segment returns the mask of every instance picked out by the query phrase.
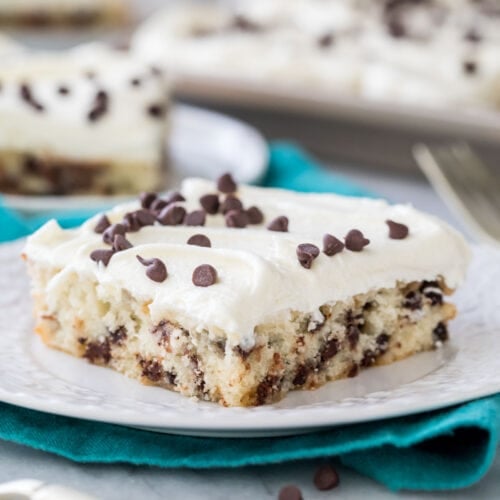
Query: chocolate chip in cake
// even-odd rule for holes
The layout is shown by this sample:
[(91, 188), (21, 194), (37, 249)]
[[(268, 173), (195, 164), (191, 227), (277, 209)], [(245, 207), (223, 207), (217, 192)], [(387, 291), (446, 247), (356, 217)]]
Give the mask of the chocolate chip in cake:
[(202, 234), (196, 234), (192, 236), (187, 240), (187, 244), (192, 245), (204, 247), (211, 247), (211, 243), (208, 237)]
[(349, 325), (347, 328), (346, 337), (348, 342), (351, 349), (355, 349), (358, 344), (360, 337), (360, 330), (358, 326), (356, 325)]
[(20, 84), (20, 95), (23, 100), (35, 110), (38, 112), (43, 112), (45, 109), (43, 105), (34, 97), (31, 87), (26, 83)]
[(87, 116), (90, 122), (95, 122), (99, 120), (107, 113), (109, 106), (109, 97), (106, 91), (100, 89), (96, 94), (90, 110)]
[(390, 338), (388, 334), (384, 333), (380, 333), (376, 338), (377, 349), (379, 353), (383, 353), (386, 352), (389, 346), (389, 342)]
[(253, 350), (253, 348), (251, 348), (248, 350), (244, 349), (240, 346), (238, 345), (233, 348), (233, 350), (242, 360), (246, 360)]
[(213, 215), (217, 214), (219, 210), (219, 196), (216, 194), (207, 194), (202, 196), (199, 200), (200, 204), (206, 213)]
[(320, 357), (321, 363), (324, 363), (335, 356), (339, 350), (339, 343), (337, 339), (334, 338), (327, 341), (322, 348), (320, 352)]
[(146, 377), (149, 380), (153, 382), (158, 382), (164, 378), (165, 373), (159, 361), (155, 359), (150, 359), (146, 360), (144, 359), (140, 359), (139, 363), (142, 369), (142, 376)]
[(323, 252), (328, 256), (332, 256), (342, 251), (345, 247), (344, 243), (333, 235), (326, 233), (323, 238)]
[(318, 247), (312, 244), (305, 243), (303, 244), (299, 244), (296, 249), (296, 253), (300, 264), (306, 269), (310, 269), (313, 261), (315, 259), (319, 256), (320, 251)]
[(186, 210), (182, 207), (177, 205), (169, 205), (163, 208), (157, 217), (158, 222), (159, 222), (163, 225), (178, 225), (182, 223), (186, 214)]
[(202, 210), (195, 210), (185, 215), (183, 223), (188, 226), (204, 226), (206, 221), (206, 215), (204, 211)]
[(429, 299), (431, 303), (431, 306), (442, 305), (443, 303), (443, 297), (441, 293), (431, 291), (426, 293), (425, 292), (425, 297)]
[(104, 243), (111, 245), (114, 241), (114, 237), (119, 234), (121, 235), (125, 235), (126, 233), (126, 229), (124, 225), (119, 223), (115, 223), (117, 224), (113, 224), (106, 229), (103, 233), (103, 239)]
[(347, 377), (350, 378), (356, 377), (358, 375), (359, 371), (359, 366), (355, 363), (353, 363), (349, 369), (347, 373)]
[(278, 216), (272, 221), (271, 221), (267, 227), (267, 229), (271, 231), (282, 232), (288, 232), (288, 227), (289, 221), (287, 217), (285, 216)]
[(140, 194), (139, 199), (143, 208), (147, 209), (151, 208), (152, 203), (157, 199), (157, 194), (153, 192), (144, 192)]
[(217, 273), (216, 269), (212, 266), (207, 264), (203, 264), (195, 268), (193, 272), (192, 279), (193, 284), (200, 287), (207, 287), (215, 284), (217, 280)]
[(363, 352), (363, 357), (361, 360), (360, 365), (363, 367), (367, 367), (373, 365), (375, 361), (376, 357), (376, 356), (373, 350), (369, 349), (368, 349)]
[(70, 90), (68, 86), (64, 85), (60, 85), (57, 89), (58, 94), (62, 96), (66, 96), (70, 94)]
[(90, 257), (93, 261), (98, 262), (102, 262), (104, 266), (108, 265), (110, 260), (114, 253), (114, 250), (104, 249), (97, 249), (93, 251), (92, 251), (90, 255)]
[(314, 484), (318, 490), (323, 491), (331, 490), (339, 485), (339, 476), (336, 470), (332, 466), (328, 464), (324, 464), (318, 468), (314, 476)]
[(170, 193), (169, 193), (166, 198), (167, 203), (169, 204), (177, 202), (182, 202), (186, 201), (185, 197), (179, 192), (178, 191), (174, 191)]
[(421, 295), (415, 291), (411, 291), (407, 293), (403, 302), (403, 307), (409, 309), (413, 311), (418, 310), (422, 308), (422, 302)]
[(228, 212), (233, 210), (242, 211), (243, 209), (243, 205), (241, 201), (236, 196), (232, 195), (228, 195), (220, 206), (220, 211), (224, 214), (228, 213)]
[(271, 398), (272, 395), (280, 391), (283, 380), (281, 376), (268, 374), (258, 385), (256, 391), (256, 405), (258, 406), (262, 405)]
[(335, 39), (333, 33), (325, 33), (318, 38), (317, 43), (319, 47), (324, 49), (325, 48), (331, 47), (334, 43)]
[(352, 229), (354, 230), (349, 231), (345, 238), (345, 246), (348, 250), (357, 252), (362, 251), (364, 247), (370, 243), (369, 239), (365, 238), (362, 232), (356, 229)]
[(232, 210), (227, 212), (225, 216), (226, 227), (237, 228), (245, 228), (248, 224), (248, 217), (245, 211), (238, 210)]
[(478, 66), (477, 62), (470, 60), (466, 60), (462, 62), (462, 66), (463, 72), (467, 75), (471, 76), (476, 74), (478, 71)]
[(404, 239), (408, 236), (409, 232), (409, 227), (404, 224), (400, 223), (390, 220), (385, 221), (389, 228), (389, 237), (392, 239)]
[(103, 341), (93, 341), (87, 343), (83, 357), (92, 363), (101, 362), (105, 364), (109, 363), (111, 359), (111, 350), (108, 337)]
[(127, 331), (125, 327), (126, 326), (120, 326), (115, 330), (110, 332), (109, 335), (111, 343), (117, 345), (122, 345), (124, 341), (127, 337)]
[(220, 192), (225, 193), (234, 193), (237, 189), (237, 185), (230, 173), (226, 173), (222, 175), (217, 179), (217, 188)]
[(144, 266), (146, 267), (146, 275), (153, 281), (160, 283), (166, 280), (168, 275), (166, 266), (160, 259), (156, 258), (149, 259), (145, 259), (138, 255), (136, 255), (137, 260)]
[(264, 216), (262, 212), (259, 208), (255, 206), (250, 206), (246, 211), (247, 216), (248, 218), (249, 224), (253, 225), (260, 224), (264, 221)]
[(114, 236), (112, 247), (115, 252), (119, 252), (133, 247), (133, 245), (126, 239), (124, 235), (118, 234)]
[(166, 113), (166, 108), (164, 105), (158, 104), (152, 104), (147, 107), (147, 113), (152, 117), (158, 119), (160, 119), (164, 117)]
[(102, 215), (99, 219), (93, 231), (99, 234), (102, 234), (111, 224), (107, 216), (106, 215)]
[(287, 485), (281, 489), (278, 496), (278, 500), (303, 500), (302, 494), (300, 489), (294, 485)]
[(295, 373), (294, 378), (292, 382), (294, 386), (299, 387), (303, 386), (307, 381), (308, 376), (312, 369), (302, 363), (297, 369)]
[(448, 340), (449, 336), (447, 326), (444, 322), (439, 322), (435, 328), (433, 330), (433, 338), (435, 342), (443, 342), (447, 340)]

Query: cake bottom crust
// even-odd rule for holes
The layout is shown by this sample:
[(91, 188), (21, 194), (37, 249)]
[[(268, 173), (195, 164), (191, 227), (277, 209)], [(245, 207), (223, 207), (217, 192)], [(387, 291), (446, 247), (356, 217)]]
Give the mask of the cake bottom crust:
[[(31, 266), (34, 284), (36, 331), (47, 345), (85, 359), (91, 363), (109, 367), (144, 383), (164, 387), (188, 396), (219, 403), (226, 406), (253, 406), (276, 402), (291, 390), (317, 388), (329, 381), (356, 376), (360, 371), (373, 365), (391, 363), (421, 351), (431, 350), (448, 339), (447, 322), (455, 316), (455, 307), (442, 299), (449, 291), (441, 280), (401, 283), (393, 288), (376, 290), (355, 296), (345, 301), (322, 305), (318, 310), (310, 313), (288, 311), (274, 320), (255, 328), (255, 346), (249, 350), (228, 343), (225, 332), (189, 329), (171, 317), (152, 323), (147, 303), (138, 302), (125, 290), (114, 290), (112, 301), (95, 283), (80, 278), (77, 287), (70, 278), (67, 288), (60, 288), (61, 298), (47, 303), (46, 284), (54, 272), (38, 270)], [(79, 305), (69, 309), (68, 304)]]

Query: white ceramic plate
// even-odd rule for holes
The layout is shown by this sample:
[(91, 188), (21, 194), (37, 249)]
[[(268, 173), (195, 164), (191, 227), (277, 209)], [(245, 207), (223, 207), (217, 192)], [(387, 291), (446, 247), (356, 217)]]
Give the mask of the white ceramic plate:
[(388, 366), (369, 368), (355, 378), (330, 383), (315, 391), (298, 391), (290, 394), (277, 404), (254, 408), (224, 408), (212, 403), (200, 402), (160, 388), (144, 386), (108, 369), (89, 365), (86, 361), (46, 348), (32, 332), (31, 306), (28, 281), (19, 254), (23, 245), (23, 241), (0, 245), (0, 376), (0, 400), (24, 407), (67, 416), (151, 429), (155, 431), (203, 436), (248, 437), (302, 433), (321, 428), (411, 414), (439, 408), (495, 393), (500, 391), (500, 371), (497, 366), (500, 349), (500, 252), (486, 247), (475, 247), (474, 258), (467, 282), (457, 294), (456, 299), (460, 313), (451, 326), (451, 341), (437, 351), (420, 354)]
[[(237, 181), (244, 183), (256, 183), (264, 175), (268, 160), (268, 150), (265, 140), (256, 129), (240, 121), (221, 114), (186, 105), (177, 105), (172, 108), (171, 123), (171, 131), (168, 145), (172, 167), (164, 187), (165, 190), (176, 186), (183, 177), (194, 176), (214, 178), (225, 172), (231, 172)], [(36, 213), (53, 211), (88, 210), (105, 208), (132, 197), (116, 196), (37, 196), (3, 195), (2, 199), (7, 206), (24, 213)]]

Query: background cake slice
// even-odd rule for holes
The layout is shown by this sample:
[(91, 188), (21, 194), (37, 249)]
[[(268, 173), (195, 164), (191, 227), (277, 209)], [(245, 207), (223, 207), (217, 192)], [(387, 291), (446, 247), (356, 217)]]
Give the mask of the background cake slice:
[(134, 378), (228, 406), (260, 405), (278, 400), (291, 390), (315, 388), (330, 380), (357, 375), (359, 370), (377, 363), (388, 363), (421, 351), (435, 348), (448, 339), (447, 322), (455, 316), (455, 307), (445, 299), (463, 279), (470, 252), (461, 236), (442, 222), (404, 205), (391, 206), (379, 200), (349, 198), (326, 194), (304, 194), (236, 185), (230, 176), (224, 176), (216, 183), (195, 179), (185, 181), (180, 192), (161, 197), (146, 192), (140, 202), (123, 205), (90, 220), (77, 230), (63, 230), (53, 220), (28, 239), (25, 253), (33, 283), (37, 332), (46, 344), (119, 371)]
[(168, 93), (164, 79), (154, 69), (124, 53), (93, 44), (67, 51), (50, 53), (23, 52), (16, 57), (0, 58), (0, 191), (7, 193), (38, 194), (136, 194), (144, 190), (159, 189), (164, 171), (165, 146), (167, 135)]

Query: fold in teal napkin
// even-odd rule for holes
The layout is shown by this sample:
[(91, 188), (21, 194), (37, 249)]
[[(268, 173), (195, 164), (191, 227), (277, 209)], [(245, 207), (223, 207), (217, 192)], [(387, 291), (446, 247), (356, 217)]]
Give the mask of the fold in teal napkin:
[[(0, 438), (63, 456), (74, 461), (98, 463), (126, 463), (164, 467), (206, 468), (272, 464), (291, 460), (336, 457), (344, 464), (384, 484), (391, 489), (436, 490), (463, 488), (475, 483), (485, 474), (493, 462), (499, 441), (500, 419), (500, 394), (442, 410), (399, 418), (341, 427), (299, 436), (258, 439), (200, 438), (160, 434), (113, 425), (47, 414), (0, 403)], [(334, 192), (356, 196), (372, 194), (341, 177), (324, 170), (299, 149), (287, 143), (276, 143), (271, 146), (270, 165), (262, 184), (304, 191)], [(0, 240), (13, 239), (27, 234), (44, 221), (39, 219), (23, 219), (0, 206)], [(73, 214), (70, 219), (62, 217), (64, 226), (77, 225), (82, 219)]]

